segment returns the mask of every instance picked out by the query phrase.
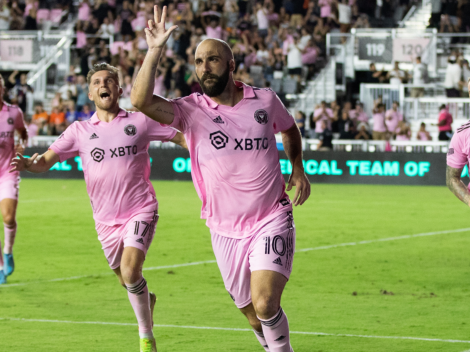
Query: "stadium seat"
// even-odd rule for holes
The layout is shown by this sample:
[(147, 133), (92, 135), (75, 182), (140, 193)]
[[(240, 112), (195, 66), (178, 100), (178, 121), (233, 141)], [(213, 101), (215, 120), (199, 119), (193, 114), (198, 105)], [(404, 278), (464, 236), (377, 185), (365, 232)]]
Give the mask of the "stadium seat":
[(293, 79), (285, 79), (283, 83), (282, 88), (283, 93), (288, 94), (295, 94), (297, 91), (297, 87), (298, 83), (297, 80)]
[(62, 10), (60, 9), (52, 9), (50, 13), (50, 19), (52, 23), (57, 25), (58, 24), (60, 23), (62, 16)]
[(271, 81), (271, 88), (274, 92), (278, 93), (278, 94), (282, 92), (282, 79), (276, 79), (276, 78)]
[(38, 24), (43, 22), (49, 20), (50, 14), (50, 10), (46, 9), (39, 9), (37, 12), (36, 20)]

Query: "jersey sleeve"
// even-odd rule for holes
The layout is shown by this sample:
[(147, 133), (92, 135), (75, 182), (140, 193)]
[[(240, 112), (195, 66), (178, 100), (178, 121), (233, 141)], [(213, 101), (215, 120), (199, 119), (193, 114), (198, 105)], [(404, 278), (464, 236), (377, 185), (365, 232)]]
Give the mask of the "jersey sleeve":
[(278, 96), (274, 92), (273, 107), (273, 111), (275, 111), (273, 125), (275, 133), (286, 130), (292, 127), (296, 123), (293, 117), (281, 101)]
[(24, 116), (22, 111), (18, 106), (17, 111), (17, 113), (14, 124), (15, 129), (24, 129), (25, 127)]
[(451, 141), (447, 155), (446, 160), (447, 158), (447, 165), (457, 169), (462, 168), (467, 164), (468, 160), (468, 153), (465, 147), (465, 138), (464, 140), (465, 134), (463, 133), (455, 133)]
[(146, 116), (145, 115), (145, 119), (147, 127), (147, 131), (148, 137), (150, 141), (168, 141), (174, 138), (177, 132), (174, 128), (165, 126), (161, 124)]
[(168, 126), (175, 128), (185, 134), (190, 129), (193, 122), (193, 116), (198, 107), (193, 94), (187, 97), (171, 100), (169, 100), (172, 105), (174, 112), (174, 121)]
[(49, 148), (51, 150), (57, 154), (60, 158), (60, 163), (72, 157), (78, 156), (79, 154), (77, 135), (76, 131), (78, 122), (75, 122), (64, 131), (59, 137)]

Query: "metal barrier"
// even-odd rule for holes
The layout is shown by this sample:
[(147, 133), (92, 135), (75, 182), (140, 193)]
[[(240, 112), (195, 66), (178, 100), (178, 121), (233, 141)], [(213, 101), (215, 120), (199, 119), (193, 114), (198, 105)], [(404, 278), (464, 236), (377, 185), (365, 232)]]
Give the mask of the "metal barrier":
[[(418, 141), (389, 141), (390, 147), (392, 152), (404, 152), (411, 153), (415, 152), (438, 153), (447, 153), (449, 142)], [(371, 140), (367, 141), (363, 140), (332, 140), (333, 151), (360, 152), (386, 152), (387, 141), (377, 141)], [(310, 150), (315, 151), (320, 141), (316, 139), (305, 139), (306, 145), (304, 150)]]
[(470, 99), (458, 98), (436, 97), (428, 97), (424, 98), (403, 98), (402, 108), (405, 116), (409, 120), (413, 119), (415, 120), (433, 117), (437, 117), (439, 111), (439, 107), (443, 104), (447, 105), (454, 120), (458, 120), (460, 119), (465, 120), (469, 118), (470, 108)]

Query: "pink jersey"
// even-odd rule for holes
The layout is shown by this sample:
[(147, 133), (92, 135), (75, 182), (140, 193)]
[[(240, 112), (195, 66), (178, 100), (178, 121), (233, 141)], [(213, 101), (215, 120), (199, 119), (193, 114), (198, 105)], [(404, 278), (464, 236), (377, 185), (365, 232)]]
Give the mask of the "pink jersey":
[(447, 165), (453, 168), (459, 169), (469, 164), (470, 158), (470, 122), (461, 126), (452, 137), (447, 155)]
[(293, 209), (285, 190), (285, 182), (280, 170), (279, 156), (275, 137), (275, 133), (289, 129), (295, 122), (275, 93), (269, 89), (258, 89), (236, 82), (238, 87), (243, 86), (244, 98), (234, 107), (219, 105), (205, 95), (194, 93), (189, 96), (171, 101), (175, 112), (175, 118), (171, 125), (184, 133), (191, 155), (192, 178), (197, 192), (202, 202), (201, 218), (207, 219), (206, 225), (213, 231), (223, 236), (234, 238), (243, 238), (251, 235), (265, 223), (281, 213)]
[(373, 116), (373, 131), (378, 132), (387, 132), (386, 126), (385, 123), (385, 114), (383, 113), (374, 113)]
[(148, 152), (149, 142), (156, 140), (167, 141), (173, 138), (177, 132), (173, 129), (164, 127), (141, 113), (131, 113), (121, 109), (115, 119), (108, 123), (100, 121), (95, 113), (89, 120), (73, 123), (49, 148), (60, 156), (60, 162), (75, 156), (80, 156), (87, 188), (96, 222), (110, 226), (126, 223), (129, 219), (139, 213), (150, 212), (156, 210), (157, 202), (154, 190), (149, 180), (150, 172), (150, 164)]
[(439, 115), (438, 120), (439, 123), (443, 121), (445, 121), (445, 124), (441, 126), (438, 126), (438, 130), (441, 132), (442, 131), (452, 131), (452, 125), (453, 119), (451, 114), (445, 109), (441, 110)]
[(19, 172), (9, 173), (11, 160), (15, 156), (14, 143), (14, 136), (15, 130), (25, 128), (22, 110), (19, 107), (4, 103), (2, 109), (0, 112), (0, 179), (14, 179), (19, 176)]
[(390, 130), (391, 132), (396, 130), (400, 121), (403, 121), (403, 116), (399, 111), (395, 111), (391, 109), (387, 111), (385, 115), (386, 117), (385, 123), (389, 132)]
[(323, 131), (322, 125), (322, 121), (326, 121), (326, 124), (329, 129), (331, 129), (331, 119), (334, 117), (333, 110), (329, 108), (325, 108), (325, 112), (323, 112), (323, 108), (319, 108), (314, 110), (314, 118), (321, 116), (321, 118), (320, 119), (316, 121), (315, 128), (315, 132), (318, 133), (322, 133)]
[(349, 117), (352, 119), (358, 121), (356, 122), (361, 122), (368, 123), (369, 119), (369, 118), (366, 112), (362, 111), (363, 112), (357, 112), (357, 110), (350, 110), (349, 113)]

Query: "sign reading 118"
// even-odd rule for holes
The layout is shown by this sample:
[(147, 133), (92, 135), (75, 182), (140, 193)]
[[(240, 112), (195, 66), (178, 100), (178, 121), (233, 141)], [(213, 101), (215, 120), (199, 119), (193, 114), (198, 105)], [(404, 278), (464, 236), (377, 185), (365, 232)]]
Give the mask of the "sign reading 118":
[(367, 51), (367, 55), (370, 56), (382, 56), (385, 50), (385, 46), (384, 44), (374, 43), (370, 43), (366, 44)]

